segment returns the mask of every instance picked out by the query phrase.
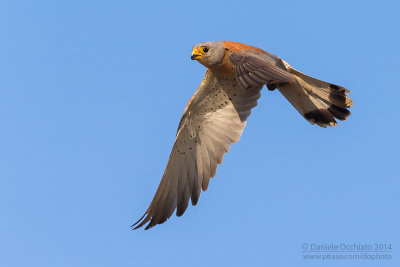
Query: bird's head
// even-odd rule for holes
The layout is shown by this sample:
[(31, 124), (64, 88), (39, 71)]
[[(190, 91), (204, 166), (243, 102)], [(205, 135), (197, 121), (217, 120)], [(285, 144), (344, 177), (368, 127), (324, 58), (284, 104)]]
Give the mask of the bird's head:
[(196, 60), (203, 65), (207, 67), (213, 66), (219, 64), (223, 61), (224, 55), (225, 57), (224, 43), (223, 41), (220, 41), (216, 42), (205, 42), (197, 44), (193, 47), (191, 57), (192, 60)]

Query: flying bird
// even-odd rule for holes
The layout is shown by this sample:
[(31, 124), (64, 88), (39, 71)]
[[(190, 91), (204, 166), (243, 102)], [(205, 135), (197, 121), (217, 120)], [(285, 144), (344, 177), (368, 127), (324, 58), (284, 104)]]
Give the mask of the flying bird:
[(257, 101), (261, 96), (260, 91), (265, 84), (270, 91), (277, 89), (296, 109), (308, 122), (322, 127), (338, 125), (335, 119), (344, 120), (351, 114), (347, 108), (352, 107), (352, 101), (346, 94), (350, 92), (343, 87), (316, 79), (306, 75), (296, 70), (285, 61), (274, 55), (255, 47), (237, 42), (225, 41), (199, 43), (192, 48), (191, 60), (196, 60), (207, 68), (205, 75), (200, 85), (186, 106), (180, 121), (172, 151), (160, 183), (152, 201), (145, 213), (132, 227), (136, 229), (142, 227), (147, 223), (146, 230), (158, 224), (164, 223), (176, 209), (176, 215), (181, 216), (187, 208), (190, 199), (193, 206), (197, 204), (201, 190), (206, 191), (210, 180), (216, 173), (217, 165), (222, 163), (223, 155), (229, 151), (231, 144), (239, 140), (252, 108), (257, 105)]

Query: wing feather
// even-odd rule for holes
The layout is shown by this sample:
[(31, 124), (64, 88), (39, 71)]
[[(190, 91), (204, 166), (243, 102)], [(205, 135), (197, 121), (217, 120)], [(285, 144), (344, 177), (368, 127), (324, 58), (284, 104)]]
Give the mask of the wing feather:
[(175, 141), (166, 169), (153, 199), (143, 217), (138, 220), (134, 225), (136, 229), (148, 223), (145, 229), (148, 229), (167, 220), (176, 208), (176, 216), (181, 216), (187, 208), (190, 198), (193, 206), (197, 204), (201, 190), (207, 190), (210, 179), (216, 175), (217, 165), (222, 163), (223, 155), (229, 151), (231, 144), (238, 141), (246, 124), (246, 120), (250, 113), (251, 108), (257, 105), (257, 101), (260, 96), (260, 87), (243, 91), (235, 77), (214, 73), (208, 70), (202, 82), (186, 108), (179, 125)]
[(266, 52), (265, 53), (261, 53), (254, 51), (244, 50), (242, 51), (230, 52), (229, 57), (234, 69), (235, 74), (240, 86), (244, 89), (248, 89), (270, 84), (277, 84), (290, 83), (295, 81), (294, 76), (284, 68), (281, 60), (277, 57)]
[(177, 212), (177, 216), (181, 216), (185, 211), (187, 209), (188, 203), (190, 196), (188, 184), (187, 180), (184, 174), (183, 173), (185, 169), (183, 168), (182, 167), (181, 172), (178, 184), (178, 195)]

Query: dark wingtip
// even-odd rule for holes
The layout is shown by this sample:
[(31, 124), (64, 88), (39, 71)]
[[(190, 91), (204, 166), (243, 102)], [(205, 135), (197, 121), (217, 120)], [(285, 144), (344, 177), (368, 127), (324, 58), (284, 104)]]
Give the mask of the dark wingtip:
[(178, 205), (176, 212), (176, 216), (181, 217), (185, 212), (188, 206), (188, 201), (184, 202), (183, 202)]
[[(141, 223), (140, 222), (144, 219), (143, 218), (148, 214), (146, 212), (140, 219), (130, 226), (132, 229), (133, 230), (135, 230), (143, 226), (143, 222)], [(137, 225), (139, 222), (140, 224), (138, 225)], [(135, 227), (136, 224), (137, 226)]]

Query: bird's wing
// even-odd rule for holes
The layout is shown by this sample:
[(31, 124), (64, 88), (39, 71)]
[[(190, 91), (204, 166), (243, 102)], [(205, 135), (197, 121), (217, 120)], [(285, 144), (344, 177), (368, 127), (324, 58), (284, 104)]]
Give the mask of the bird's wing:
[(243, 50), (241, 51), (229, 51), (229, 58), (232, 64), (237, 80), (241, 87), (245, 89), (267, 85), (270, 90), (275, 89), (277, 85), (296, 82), (294, 76), (286, 70), (282, 62), (282, 60), (275, 56), (266, 52), (261, 53), (254, 51)]
[(340, 86), (319, 80), (306, 75), (294, 69), (286, 62), (278, 57), (264, 51), (238, 50), (230, 52), (229, 57), (239, 84), (244, 89), (251, 88), (257, 86), (267, 85), (268, 89), (272, 90), (277, 88), (282, 94), (298, 111), (302, 116), (312, 124), (316, 124), (322, 127), (338, 125), (335, 119), (344, 120), (352, 113), (346, 109), (352, 106), (352, 101), (348, 96), (349, 91)]
[(245, 126), (247, 118), (250, 114), (252, 108), (257, 105), (257, 101), (260, 96), (261, 87), (244, 90), (238, 85), (236, 78), (232, 75), (215, 74), (208, 70), (198, 89), (186, 107), (179, 125), (174, 145), (163, 176), (153, 199), (145, 214), (133, 226), (137, 225), (134, 229), (141, 227), (150, 221), (145, 229), (148, 229), (167, 220), (177, 208), (176, 216), (180, 216), (185, 212), (190, 198), (193, 205), (197, 204), (201, 189), (206, 190), (211, 177), (215, 176), (217, 165), (222, 163), (223, 155), (229, 151), (231, 144), (238, 141)]

